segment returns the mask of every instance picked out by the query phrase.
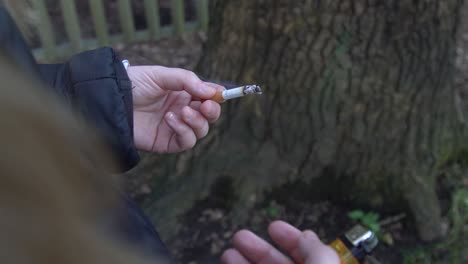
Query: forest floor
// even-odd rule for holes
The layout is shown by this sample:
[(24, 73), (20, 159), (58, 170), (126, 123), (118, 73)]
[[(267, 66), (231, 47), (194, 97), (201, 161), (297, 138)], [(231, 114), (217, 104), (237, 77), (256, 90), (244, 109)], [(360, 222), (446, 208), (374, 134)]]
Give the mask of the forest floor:
[[(230, 246), (230, 239), (237, 230), (247, 228), (267, 238), (266, 230), (269, 223), (276, 219), (285, 220), (302, 229), (312, 229), (325, 241), (330, 241), (354, 225), (357, 221), (351, 219), (348, 214), (355, 209), (371, 213), (360, 220), (366, 221), (381, 210), (375, 209), (369, 211), (359, 208), (353, 208), (343, 204), (337, 204), (330, 201), (311, 201), (302, 192), (292, 191), (295, 186), (286, 186), (268, 194), (248, 213), (251, 217), (241, 226), (231, 221), (229, 206), (226, 206), (223, 188), (212, 192), (206, 200), (198, 201), (194, 207), (181, 218), (184, 227), (171, 239), (167, 243), (178, 263), (219, 263), (219, 258), (223, 251)], [(455, 203), (452, 198), (454, 193), (461, 188), (468, 188), (468, 174), (460, 169), (455, 162), (446, 173), (441, 173), (440, 182), (441, 189), (440, 194), (444, 214), (451, 233), (446, 240), (430, 244), (424, 244), (418, 241), (412, 220), (400, 212), (394, 212), (388, 215), (381, 215), (379, 219), (370, 219), (382, 228), (380, 233), (385, 242), (381, 242), (367, 263), (468, 263), (468, 256), (463, 247), (468, 244), (468, 239), (462, 234), (466, 234), (466, 218), (467, 196), (463, 196), (459, 202)], [(152, 64), (193, 69), (200, 56), (202, 43), (204, 38), (204, 34), (188, 34), (183, 37), (166, 39), (151, 43), (140, 43), (127, 46), (121, 45), (116, 47), (124, 57), (129, 59), (133, 65)], [(141, 201), (151, 194), (151, 177), (133, 181), (134, 195)], [(468, 44), (464, 44), (458, 50), (459, 66), (467, 67), (459, 70), (468, 73), (468, 58), (463, 51), (468, 50)], [(467, 74), (457, 78), (458, 87), (466, 87)], [(459, 218), (463, 216), (461, 226), (454, 228), (454, 223), (460, 224), (460, 219), (453, 219), (454, 215)]]

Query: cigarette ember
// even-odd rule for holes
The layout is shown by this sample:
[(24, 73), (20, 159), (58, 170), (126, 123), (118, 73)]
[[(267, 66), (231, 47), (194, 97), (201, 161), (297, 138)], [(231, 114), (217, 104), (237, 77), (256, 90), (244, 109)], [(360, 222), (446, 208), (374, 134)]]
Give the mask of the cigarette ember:
[(261, 88), (257, 85), (246, 85), (248, 86), (244, 86), (244, 90), (243, 91), (245, 95), (252, 94), (257, 94), (261, 95), (262, 93), (262, 92)]

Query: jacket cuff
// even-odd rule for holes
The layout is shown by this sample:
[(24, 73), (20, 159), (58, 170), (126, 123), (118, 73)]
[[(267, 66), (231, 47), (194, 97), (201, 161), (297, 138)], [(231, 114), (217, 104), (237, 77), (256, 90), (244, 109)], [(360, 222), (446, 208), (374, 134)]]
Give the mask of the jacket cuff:
[(125, 171), (134, 167), (139, 162), (139, 156), (134, 144), (133, 121), (133, 108), (132, 87), (131, 82), (123, 65), (113, 49), (109, 48), (102, 48), (100, 49), (84, 52), (74, 56), (68, 63), (69, 75), (72, 91), (72, 101), (76, 108), (90, 121), (94, 124), (112, 149), (114, 154), (118, 160), (121, 169)]

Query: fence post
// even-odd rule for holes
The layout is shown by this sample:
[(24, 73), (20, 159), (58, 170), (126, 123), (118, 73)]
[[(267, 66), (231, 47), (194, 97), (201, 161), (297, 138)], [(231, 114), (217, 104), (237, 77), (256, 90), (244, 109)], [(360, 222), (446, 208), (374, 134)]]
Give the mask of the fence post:
[(182, 34), (184, 31), (185, 21), (184, 8), (184, 4), (183, 0), (173, 0), (171, 1), (172, 7), (171, 5), (172, 16), (172, 20), (175, 31), (178, 34)]
[(61, 6), (63, 11), (63, 15), (65, 23), (65, 27), (69, 40), (74, 51), (79, 51), (81, 48), (81, 36), (77, 13), (75, 4), (75, 0), (61, 0)]
[(110, 45), (108, 30), (105, 13), (104, 9), (103, 2), (102, 0), (89, 0), (90, 7), (94, 25), (95, 27), (96, 36), (98, 40), (99, 45), (104, 46)]
[(202, 30), (207, 30), (208, 28), (209, 19), (208, 8), (209, 10), (208, 4), (208, 0), (198, 0), (197, 3), (197, 19), (199, 24), (199, 28)]
[(130, 42), (134, 39), (135, 35), (135, 27), (133, 17), (131, 2), (128, 0), (118, 0), (118, 5), (120, 20), (122, 28), (125, 43), (126, 42)]
[(160, 28), (159, 1), (157, 0), (145, 0), (144, 4), (145, 8), (145, 12), (147, 23), (149, 30), (149, 37), (152, 39), (156, 39), (160, 34)]
[(44, 56), (48, 58), (53, 55), (54, 51), (55, 43), (55, 36), (52, 29), (52, 25), (44, 0), (36, 0), (32, 1), (33, 7), (36, 11), (40, 19), (39, 24), (37, 28), (44, 52)]

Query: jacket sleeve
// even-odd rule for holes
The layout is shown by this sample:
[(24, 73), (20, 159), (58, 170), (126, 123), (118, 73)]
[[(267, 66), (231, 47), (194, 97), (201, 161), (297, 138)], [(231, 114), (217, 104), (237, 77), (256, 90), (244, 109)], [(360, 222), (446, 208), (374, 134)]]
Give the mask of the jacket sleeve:
[(111, 48), (100, 48), (100, 49), (84, 52), (74, 56), (67, 62), (63, 64), (56, 64), (38, 65), (42, 76), (56, 93), (79, 112), (96, 127), (110, 146), (124, 171), (132, 168), (138, 163), (139, 159), (138, 153), (135, 147), (133, 137), (133, 107), (131, 82), (121, 61)]

